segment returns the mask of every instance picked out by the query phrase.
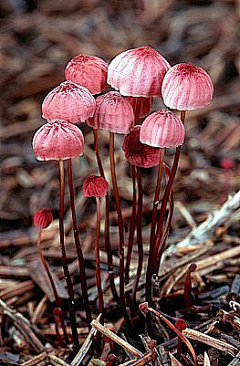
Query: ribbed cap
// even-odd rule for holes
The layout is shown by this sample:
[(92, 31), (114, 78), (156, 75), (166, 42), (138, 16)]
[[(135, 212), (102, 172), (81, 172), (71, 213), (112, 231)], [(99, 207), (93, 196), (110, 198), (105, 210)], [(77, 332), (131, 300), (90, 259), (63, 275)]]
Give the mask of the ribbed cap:
[(143, 122), (140, 134), (140, 141), (150, 146), (165, 148), (171, 148), (179, 146), (183, 144), (185, 135), (185, 129), (183, 124), (181, 120), (176, 116), (172, 112), (164, 110), (160, 110), (153, 113), (146, 118)]
[(40, 127), (36, 132), (33, 138), (32, 144), (35, 155), (37, 160), (44, 161), (55, 160), (59, 161), (62, 160), (66, 160), (83, 154), (84, 144), (84, 139), (83, 135), (81, 131), (78, 127), (73, 124), (63, 121), (56, 121), (47, 123)]
[(170, 67), (170, 65), (164, 57), (154, 49), (148, 46), (144, 46), (123, 52), (116, 56), (109, 64), (107, 82), (114, 88), (120, 91), (121, 94), (125, 96), (144, 97), (161, 96), (161, 89), (163, 77)]
[(125, 137), (123, 143), (122, 148), (128, 161), (133, 165), (141, 167), (148, 168), (156, 166), (159, 164), (160, 156), (160, 148), (152, 147), (142, 143), (139, 141), (141, 127), (140, 125), (136, 125), (133, 130)]
[(34, 214), (33, 219), (33, 224), (37, 227), (43, 229), (47, 228), (52, 222), (53, 220), (53, 215), (51, 210), (47, 208), (42, 208)]
[(134, 116), (133, 109), (130, 103), (116, 91), (112, 91), (96, 98), (96, 108), (95, 112), (94, 117), (88, 120), (87, 124), (95, 129), (100, 129), (109, 131), (114, 133), (125, 134), (129, 133), (133, 129), (134, 125)]
[(181, 63), (172, 67), (166, 74), (163, 81), (162, 88), (162, 94), (163, 100), (165, 105), (170, 108), (176, 110), (192, 110), (199, 109), (203, 108), (211, 102), (213, 95), (214, 87), (211, 78), (205, 70), (190, 63)]
[(103, 177), (94, 175), (90, 175), (84, 180), (83, 187), (84, 197), (102, 197), (106, 195), (109, 188), (109, 184), (108, 183)]
[(93, 116), (95, 109), (95, 99), (87, 88), (76, 84), (70, 81), (65, 81), (51, 91), (45, 98), (42, 105), (42, 113), (43, 117), (49, 121), (60, 119), (68, 122), (75, 123), (83, 122), (87, 119)]
[(95, 56), (91, 56), (83, 54), (80, 54), (69, 61), (67, 65), (65, 70), (65, 74), (66, 80), (70, 80), (75, 83), (85, 87), (93, 94), (98, 94), (102, 92), (106, 88), (107, 84), (107, 76), (108, 64), (104, 60), (100, 58)]

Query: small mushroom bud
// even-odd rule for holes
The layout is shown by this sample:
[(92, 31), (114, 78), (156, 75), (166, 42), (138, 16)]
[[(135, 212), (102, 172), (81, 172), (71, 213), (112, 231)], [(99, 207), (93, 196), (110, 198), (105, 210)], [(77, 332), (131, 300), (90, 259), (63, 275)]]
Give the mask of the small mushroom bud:
[(45, 229), (46, 228), (51, 224), (53, 220), (53, 216), (51, 210), (47, 208), (42, 208), (34, 214), (33, 218), (33, 222), (35, 226), (41, 229)]

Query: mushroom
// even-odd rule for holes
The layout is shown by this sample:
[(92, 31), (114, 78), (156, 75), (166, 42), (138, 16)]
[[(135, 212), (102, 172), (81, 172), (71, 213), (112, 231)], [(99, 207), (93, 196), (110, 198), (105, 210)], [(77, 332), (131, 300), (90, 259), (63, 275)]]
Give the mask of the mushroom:
[(96, 238), (95, 256), (96, 258), (96, 279), (98, 292), (99, 306), (100, 313), (104, 313), (104, 308), (103, 295), (101, 287), (100, 264), (100, 245), (99, 241), (100, 231), (100, 221), (101, 217), (100, 204), (100, 197), (104, 197), (106, 195), (109, 188), (109, 184), (103, 177), (94, 175), (90, 175), (84, 180), (83, 187), (83, 192), (85, 197), (96, 197), (97, 213)]
[(124, 282), (124, 242), (123, 223), (120, 200), (116, 176), (114, 153), (114, 133), (127, 134), (134, 128), (134, 115), (132, 107), (130, 103), (116, 91), (112, 91), (96, 98), (96, 108), (94, 116), (86, 122), (94, 129), (100, 129), (109, 131), (110, 164), (113, 188), (115, 197), (116, 207), (118, 216), (119, 234), (120, 241), (119, 242), (119, 248), (120, 264), (119, 268), (120, 276), (120, 297), (122, 305), (125, 305)]
[(85, 122), (88, 118), (93, 116), (95, 109), (95, 100), (89, 90), (83, 86), (76, 84), (71, 81), (65, 81), (48, 93), (44, 100), (42, 104), (42, 115), (48, 122), (60, 119), (68, 122), (75, 123)]
[[(60, 238), (60, 245), (62, 257), (62, 263), (67, 284), (69, 299), (69, 305), (70, 319), (74, 345), (76, 348), (79, 344), (77, 332), (74, 305), (74, 295), (73, 286), (69, 272), (64, 241), (64, 225), (63, 221), (64, 213), (64, 160), (68, 160), (70, 166), (71, 158), (83, 155), (84, 139), (83, 134), (79, 128), (73, 124), (63, 121), (57, 120), (45, 124), (36, 131), (32, 143), (34, 152), (37, 160), (44, 161), (55, 160), (59, 162), (60, 178), (60, 201), (59, 216)], [(81, 254), (81, 247), (78, 239), (76, 242), (82, 287), (82, 292), (85, 304), (85, 308), (87, 316), (89, 315), (88, 303), (85, 268), (84, 267), (83, 258)], [(76, 227), (74, 227), (75, 241), (78, 237)], [(72, 204), (72, 195), (71, 197), (71, 205), (74, 206), (74, 201)], [(74, 218), (75, 209), (72, 213)], [(76, 225), (73, 219), (73, 225)]]
[[(155, 231), (157, 212), (157, 205), (159, 198), (161, 184), (163, 161), (165, 152), (165, 148), (171, 148), (179, 146), (183, 144), (185, 133), (184, 125), (179, 118), (175, 116), (172, 112), (164, 110), (160, 110), (153, 113), (145, 119), (142, 125), (140, 135), (140, 141), (150, 146), (160, 148), (160, 156), (157, 182), (154, 199), (152, 214), (151, 234), (150, 241), (150, 247), (147, 272), (147, 279), (146, 283), (148, 300), (151, 292), (151, 280), (154, 269), (157, 265), (158, 261), (158, 251), (162, 251), (161, 246), (159, 247), (161, 237), (159, 229), (157, 237), (156, 236)], [(164, 214), (166, 210), (166, 206), (162, 206), (159, 221), (158, 229), (163, 224)]]

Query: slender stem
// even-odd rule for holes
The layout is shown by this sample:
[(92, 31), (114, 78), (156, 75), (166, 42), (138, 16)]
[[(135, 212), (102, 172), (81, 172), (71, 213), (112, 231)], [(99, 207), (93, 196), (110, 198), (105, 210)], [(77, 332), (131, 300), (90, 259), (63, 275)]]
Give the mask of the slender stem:
[[(167, 204), (174, 180), (178, 166), (180, 155), (181, 149), (181, 145), (176, 148), (175, 154), (174, 161), (171, 173), (167, 184), (165, 190), (164, 195), (162, 201), (160, 213), (158, 221), (158, 225), (156, 238), (154, 246), (153, 245), (152, 255), (150, 259), (150, 264), (152, 260), (154, 264), (152, 268), (152, 266), (148, 266), (146, 285), (146, 297), (149, 302), (151, 299), (151, 279), (154, 272), (153, 273), (154, 270), (157, 266), (157, 257), (159, 249), (158, 246), (161, 242), (164, 218), (166, 210)], [(185, 111), (181, 111), (181, 119), (184, 124), (185, 116)], [(170, 227), (170, 222), (169, 225)], [(162, 250), (164, 249), (163, 247)]]
[(132, 251), (134, 239), (135, 226), (136, 214), (136, 175), (135, 166), (131, 165), (132, 171), (132, 177), (133, 191), (132, 210), (130, 226), (129, 238), (128, 245), (127, 258), (126, 262), (125, 277), (125, 283), (127, 284), (129, 281), (129, 273), (131, 258)]
[[(66, 329), (62, 314), (61, 303), (57, 290), (50, 271), (41, 250), (41, 235), (42, 231), (40, 228), (38, 232), (37, 243), (37, 248), (38, 254), (45, 269), (52, 288), (54, 294), (57, 307), (60, 311), (59, 312), (59, 318), (60, 322), (64, 335), (65, 342), (68, 343), (68, 338)], [(60, 344), (63, 345), (62, 338), (59, 332), (58, 322), (55, 316), (55, 323), (56, 331)]]
[(80, 240), (78, 231), (77, 227), (77, 223), (75, 207), (75, 202), (74, 191), (72, 175), (72, 162), (70, 158), (67, 162), (68, 172), (69, 189), (70, 195), (71, 205), (73, 230), (75, 243), (77, 251), (78, 261), (79, 267), (80, 283), (81, 281), (82, 294), (87, 320), (90, 326), (90, 324), (92, 319), (91, 314), (90, 307), (88, 299), (87, 284), (85, 267), (83, 254), (82, 252)]
[[(96, 265), (96, 280), (98, 292), (99, 306), (100, 313), (104, 313), (103, 293), (102, 292), (101, 285), (100, 266), (100, 244), (99, 240), (100, 232), (100, 221), (101, 217), (100, 208), (100, 198), (98, 197), (96, 197), (97, 211), (97, 218), (96, 237), (96, 245), (95, 249)], [(102, 320), (103, 322), (103, 317)]]
[[(108, 259), (108, 269), (110, 286), (114, 300), (118, 302), (119, 302), (119, 298), (117, 292), (114, 281), (114, 273), (113, 268), (112, 253), (110, 241), (109, 222), (109, 196), (108, 191), (105, 197), (105, 249), (107, 253)], [(99, 155), (98, 138), (98, 131), (94, 129), (93, 128), (94, 142), (94, 148), (97, 160), (99, 171), (101, 176), (105, 179), (105, 176), (103, 167), (100, 154)]]
[(64, 273), (67, 284), (68, 293), (69, 311), (71, 328), (72, 332), (73, 342), (74, 348), (77, 348), (79, 345), (77, 330), (75, 312), (74, 306), (75, 304), (74, 297), (74, 293), (73, 286), (69, 272), (66, 253), (64, 242), (64, 220), (63, 222), (64, 216), (64, 191), (65, 187), (64, 180), (64, 162), (59, 160), (60, 178), (60, 198), (59, 219), (60, 241), (61, 254)]
[(150, 248), (152, 248), (154, 244), (155, 238), (155, 230), (157, 215), (157, 209), (159, 201), (160, 190), (161, 186), (162, 173), (163, 167), (163, 161), (165, 153), (165, 148), (161, 148), (160, 157), (158, 168), (158, 174), (157, 181), (154, 198), (153, 205), (152, 214), (151, 231), (150, 244)]
[(137, 166), (137, 172), (138, 192), (138, 197), (137, 214), (136, 218), (137, 224), (137, 235), (138, 255), (138, 265), (137, 272), (133, 287), (133, 294), (132, 299), (133, 297), (133, 302), (136, 303), (136, 295), (138, 283), (141, 275), (143, 258), (143, 253), (142, 232), (142, 204), (143, 192), (141, 174), (141, 168)]
[(155, 273), (158, 273), (161, 261), (162, 254), (164, 250), (166, 241), (168, 237), (173, 212), (174, 204), (173, 197), (173, 193), (171, 190), (170, 197), (170, 203), (168, 216), (165, 229), (164, 228), (164, 232), (159, 244), (157, 243), (158, 250), (156, 263), (156, 267), (154, 270)]
[(119, 266), (120, 286), (120, 296), (121, 302), (124, 308), (125, 308), (124, 284), (124, 240), (123, 221), (121, 209), (121, 205), (120, 200), (118, 188), (116, 176), (115, 166), (114, 153), (114, 133), (110, 132), (109, 148), (110, 158), (110, 164), (112, 180), (113, 187), (115, 198), (117, 212), (118, 216), (119, 236), (119, 252), (120, 262)]

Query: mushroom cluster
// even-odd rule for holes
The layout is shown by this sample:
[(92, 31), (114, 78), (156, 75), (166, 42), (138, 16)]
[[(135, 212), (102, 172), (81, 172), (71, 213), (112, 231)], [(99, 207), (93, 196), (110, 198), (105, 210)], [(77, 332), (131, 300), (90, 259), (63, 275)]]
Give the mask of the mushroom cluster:
[[(104, 304), (101, 286), (99, 246), (100, 226), (100, 197), (105, 200), (105, 246), (108, 257), (109, 282), (114, 300), (118, 302), (127, 320), (127, 306), (136, 305), (136, 295), (140, 278), (142, 274), (143, 256), (142, 223), (142, 209), (143, 189), (141, 168), (150, 168), (158, 166), (158, 172), (155, 192), (153, 198), (151, 228), (149, 238), (149, 251), (146, 275), (146, 300), (151, 301), (151, 283), (153, 274), (158, 272), (171, 221), (173, 204), (172, 188), (180, 157), (181, 146), (184, 142), (185, 134), (184, 122), (187, 110), (203, 108), (210, 103), (213, 95), (213, 85), (210, 77), (205, 70), (190, 63), (180, 63), (173, 66), (156, 50), (147, 45), (121, 52), (108, 64), (99, 57), (81, 54), (70, 60), (66, 67), (65, 74), (66, 79), (46, 96), (42, 105), (42, 115), (47, 121), (33, 136), (33, 149), (37, 159), (43, 161), (55, 160), (59, 162), (60, 178), (60, 197), (59, 220), (60, 243), (64, 272), (67, 283), (69, 298), (69, 310), (74, 346), (78, 347), (78, 340), (76, 324), (73, 285), (69, 272), (64, 241), (64, 161), (67, 161), (68, 178), (72, 213), (72, 224), (78, 259), (83, 301), (87, 319), (90, 324), (91, 314), (87, 290), (85, 267), (76, 217), (72, 171), (72, 159), (84, 154), (84, 135), (77, 124), (85, 122), (88, 126), (92, 127), (97, 164), (100, 176), (92, 175), (87, 177), (82, 186), (85, 197), (96, 197), (97, 208), (96, 261), (96, 276), (100, 311), (104, 312)], [(109, 207), (108, 183), (106, 179), (99, 146), (98, 135), (99, 130), (109, 131), (109, 154), (112, 183), (118, 220), (119, 242), (119, 294), (114, 279), (110, 234)], [(126, 257), (124, 251), (126, 238), (117, 178), (115, 159), (115, 134), (125, 135), (122, 147), (125, 156), (131, 167), (133, 189), (132, 210)], [(138, 266), (131, 293), (132, 303), (126, 303), (125, 286), (129, 281), (129, 272), (133, 245), (135, 238), (135, 226), (137, 231), (136, 240), (138, 248)], [(171, 168), (164, 163), (166, 149), (175, 149), (174, 161)], [(152, 112), (153, 98), (161, 98), (166, 108)], [(163, 171), (165, 171), (166, 184), (163, 191), (160, 210), (159, 203)], [(166, 210), (170, 199), (170, 208), (165, 222)], [(108, 87), (107, 93), (102, 92)], [(96, 93), (101, 95), (95, 98)]]

